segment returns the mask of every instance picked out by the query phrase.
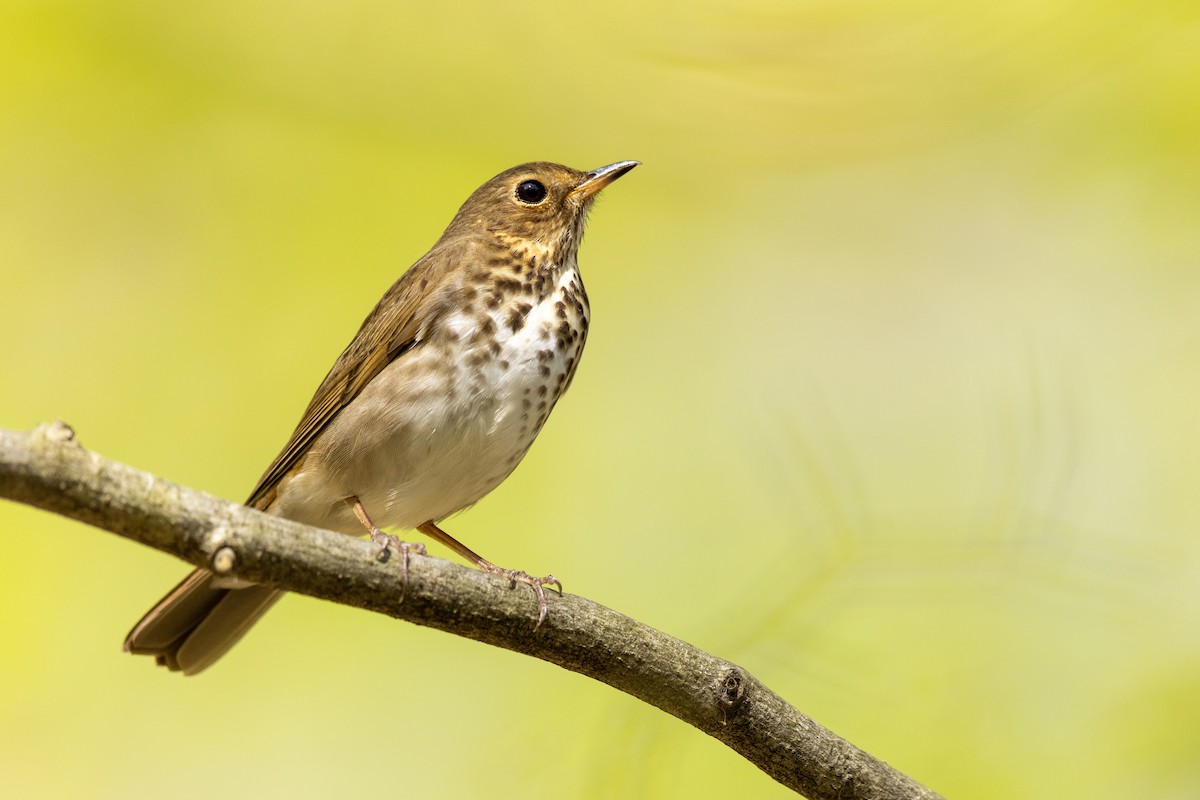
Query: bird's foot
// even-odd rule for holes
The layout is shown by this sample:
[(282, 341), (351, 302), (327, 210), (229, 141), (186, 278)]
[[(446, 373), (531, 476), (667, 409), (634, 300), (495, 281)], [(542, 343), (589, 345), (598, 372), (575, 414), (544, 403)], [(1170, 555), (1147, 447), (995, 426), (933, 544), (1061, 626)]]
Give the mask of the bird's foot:
[(386, 562), (390, 556), (390, 551), (394, 550), (400, 554), (402, 570), (401, 578), (402, 588), (402, 594), (407, 585), (409, 572), (410, 553), (415, 553), (422, 556), (427, 555), (425, 545), (421, 543), (411, 543), (402, 541), (396, 536), (385, 533), (377, 528), (371, 527), (370, 536), (373, 543), (379, 547), (375, 558), (381, 562)]
[(523, 583), (530, 586), (533, 590), (538, 603), (538, 617), (534, 628), (535, 632), (546, 619), (548, 614), (548, 607), (545, 590), (546, 586), (554, 588), (559, 596), (562, 596), (563, 590), (561, 582), (552, 575), (541, 577), (534, 577), (521, 570), (506, 569), (493, 565), (489, 561), (479, 566), (482, 570), (508, 578), (510, 582), (510, 587), (515, 588), (517, 583)]
[(523, 571), (501, 568), (484, 558), (443, 531), (432, 520), (417, 526), (418, 530), (475, 564), (481, 571), (508, 578), (513, 588), (518, 582), (528, 584), (533, 590), (538, 602), (538, 618), (534, 628), (535, 632), (546, 619), (548, 614), (545, 586), (555, 587), (560, 597), (563, 591), (561, 582), (552, 575), (539, 578), (531, 576)]

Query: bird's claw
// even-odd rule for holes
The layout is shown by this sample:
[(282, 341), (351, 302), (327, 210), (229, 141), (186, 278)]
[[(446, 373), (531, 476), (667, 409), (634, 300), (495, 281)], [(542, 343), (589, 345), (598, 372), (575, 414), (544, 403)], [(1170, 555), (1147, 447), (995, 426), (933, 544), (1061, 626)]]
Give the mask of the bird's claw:
[(534, 577), (521, 570), (515, 570), (496, 568), (495, 573), (507, 578), (510, 583), (510, 588), (514, 588), (518, 582), (528, 585), (532, 588), (538, 603), (538, 617), (534, 627), (536, 632), (548, 617), (548, 607), (545, 590), (547, 586), (552, 586), (560, 597), (563, 593), (562, 583), (551, 574), (544, 577)]
[(386, 562), (390, 556), (390, 551), (394, 550), (400, 554), (402, 571), (401, 576), (401, 600), (407, 586), (409, 571), (410, 553), (414, 553), (424, 556), (427, 552), (424, 544), (405, 542), (393, 535), (387, 534), (373, 527), (370, 534), (372, 542), (379, 547), (375, 557), (381, 562)]

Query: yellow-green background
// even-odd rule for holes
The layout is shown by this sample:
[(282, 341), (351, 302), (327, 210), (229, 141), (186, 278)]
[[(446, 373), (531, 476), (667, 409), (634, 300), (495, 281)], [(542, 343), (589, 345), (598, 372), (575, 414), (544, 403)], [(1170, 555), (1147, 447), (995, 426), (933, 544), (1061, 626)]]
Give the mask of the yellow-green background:
[[(0, 426), (23, 429), (62, 416), (100, 453), (227, 498), (242, 499), (287, 436), (320, 378), (384, 288), (431, 244), (467, 193), (502, 168), (537, 158), (589, 168), (625, 158), (644, 161), (598, 203), (581, 257), (595, 315), (587, 353), (573, 389), (514, 478), (448, 528), (499, 563), (563, 576), (566, 586), (744, 665), (820, 722), (951, 797), (1193, 798), (1200, 789), (1200, 12), (1188, 2), (883, 2), (513, 3), (5, 2), (0, 7)], [(709, 738), (608, 688), (539, 662), (354, 610), (291, 597), (212, 672), (187, 680), (119, 652), (128, 625), (184, 571), (181, 563), (119, 538), (7, 503), (0, 505), (0, 793), (7, 797), (780, 797), (784, 790)]]

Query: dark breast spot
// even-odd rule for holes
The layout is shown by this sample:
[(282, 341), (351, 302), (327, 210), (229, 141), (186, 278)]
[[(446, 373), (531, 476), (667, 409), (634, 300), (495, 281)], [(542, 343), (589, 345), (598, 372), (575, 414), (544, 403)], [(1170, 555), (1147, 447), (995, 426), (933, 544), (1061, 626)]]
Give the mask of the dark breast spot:
[(524, 326), (526, 317), (532, 308), (529, 303), (521, 302), (516, 305), (510, 312), (507, 318), (508, 325), (514, 333), (518, 331)]

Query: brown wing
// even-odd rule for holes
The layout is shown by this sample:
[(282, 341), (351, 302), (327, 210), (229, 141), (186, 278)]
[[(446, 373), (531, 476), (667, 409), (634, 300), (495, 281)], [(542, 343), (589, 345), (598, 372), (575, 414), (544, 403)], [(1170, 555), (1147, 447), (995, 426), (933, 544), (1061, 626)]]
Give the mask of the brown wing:
[(359, 394), (367, 384), (393, 360), (419, 343), (418, 337), (439, 314), (442, 304), (437, 289), (448, 273), (447, 267), (464, 254), (454, 252), (458, 248), (436, 247), (410, 268), (387, 292), (364, 321), (355, 337), (339, 357), (319, 387), (287, 444), (261, 477), (246, 504), (264, 511), (273, 500), (279, 481), (299, 462), (314, 440), (339, 412)]

